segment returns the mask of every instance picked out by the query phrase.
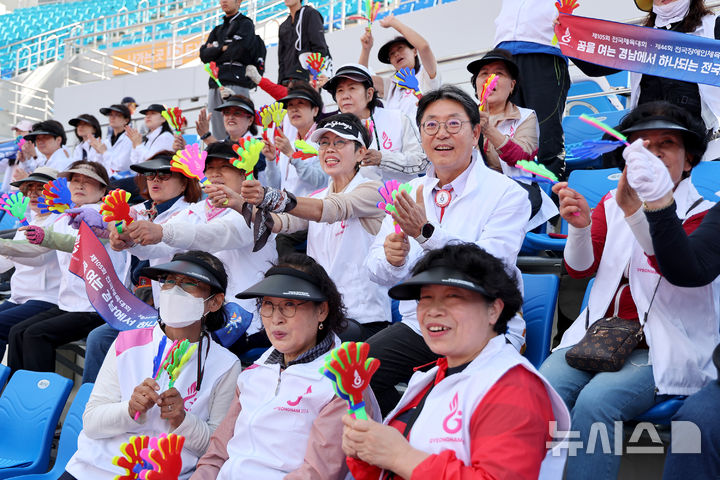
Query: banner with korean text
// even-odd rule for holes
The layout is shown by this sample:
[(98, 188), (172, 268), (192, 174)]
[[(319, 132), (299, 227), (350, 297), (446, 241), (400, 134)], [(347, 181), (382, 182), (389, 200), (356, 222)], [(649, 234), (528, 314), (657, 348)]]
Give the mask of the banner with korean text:
[(661, 29), (650, 28), (565, 14), (561, 14), (555, 27), (555, 31), (561, 51), (566, 56), (613, 68), (696, 83), (720, 86), (720, 42), (713, 39)]
[(140, 328), (148, 328), (154, 326), (158, 317), (158, 311), (142, 301), (127, 289), (117, 276), (110, 258), (104, 247), (92, 230), (82, 221), (75, 244), (69, 268), (70, 272), (76, 275), (84, 280), (88, 298), (93, 307), (106, 323), (118, 330), (128, 330)]

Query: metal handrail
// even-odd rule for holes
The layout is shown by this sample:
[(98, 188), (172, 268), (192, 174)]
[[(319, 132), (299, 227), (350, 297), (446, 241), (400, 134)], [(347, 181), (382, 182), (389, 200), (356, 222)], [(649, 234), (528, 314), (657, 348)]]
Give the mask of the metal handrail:
[[(98, 22), (101, 19), (109, 19), (118, 18), (122, 16), (128, 16), (146, 11), (147, 10), (165, 8), (174, 5), (181, 7), (186, 3), (184, 0), (175, 0), (166, 4), (153, 6), (149, 6), (144, 9), (138, 9), (130, 11), (125, 7), (122, 7), (118, 13), (106, 16), (91, 19), (80, 22), (74, 22), (34, 36), (8, 44), (2, 45), (0, 47), (0, 51), (29, 43), (32, 43), (41, 38), (50, 35), (75, 27)], [(147, 4), (147, 0), (142, 0), (146, 2)]]

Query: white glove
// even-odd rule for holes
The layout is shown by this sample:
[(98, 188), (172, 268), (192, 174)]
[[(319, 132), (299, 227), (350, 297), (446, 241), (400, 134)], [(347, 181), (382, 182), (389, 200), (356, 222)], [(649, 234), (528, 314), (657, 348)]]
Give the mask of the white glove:
[(257, 69), (254, 65), (247, 65), (246, 68), (245, 75), (252, 81), (257, 85), (259, 84), (262, 78), (262, 77)]
[(629, 146), (624, 149), (623, 156), (626, 162), (627, 174), (627, 179), (629, 184), (637, 193), (641, 200), (648, 202), (656, 201), (664, 197), (667, 193), (672, 191), (674, 186), (668, 170), (661, 160), (644, 147), (642, 139), (638, 139)]

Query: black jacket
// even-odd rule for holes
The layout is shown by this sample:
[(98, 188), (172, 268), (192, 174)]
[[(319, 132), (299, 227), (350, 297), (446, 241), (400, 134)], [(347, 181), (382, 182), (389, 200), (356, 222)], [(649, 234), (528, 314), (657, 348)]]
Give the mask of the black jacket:
[[(309, 6), (303, 6), (296, 14), (294, 23), (290, 14), (279, 28), (278, 58), (279, 62), (278, 83), (282, 83), (292, 78), (309, 80), (308, 71), (302, 68), (298, 59), (299, 54), (308, 52), (312, 53), (317, 52), (330, 58), (329, 50), (324, 37), (324, 23), (322, 15), (316, 10)], [(298, 36), (302, 37), (299, 43)]]
[[(238, 12), (234, 17), (225, 16), (222, 23), (214, 28), (209, 35), (208, 40), (200, 48), (199, 54), (202, 63), (216, 62), (219, 70), (218, 77), (222, 85), (235, 85), (247, 88), (251, 88), (255, 86), (251, 80), (245, 76), (245, 66), (252, 63), (246, 51), (254, 42), (255, 29), (253, 21), (246, 16)], [(208, 83), (210, 88), (217, 88), (217, 84), (210, 78)], [(228, 46), (226, 50), (222, 52), (222, 46)]]

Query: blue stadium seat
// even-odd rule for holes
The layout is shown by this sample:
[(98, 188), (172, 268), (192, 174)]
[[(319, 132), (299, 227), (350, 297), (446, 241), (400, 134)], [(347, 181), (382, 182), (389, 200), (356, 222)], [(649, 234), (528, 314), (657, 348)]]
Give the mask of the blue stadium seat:
[(412, 10), (413, 4), (412, 2), (409, 2), (402, 4), (396, 8), (391, 12), (395, 15), (399, 15), (411, 12)]
[[(617, 187), (617, 183), (621, 175), (619, 170), (615, 168), (610, 169), (590, 170), (576, 170), (571, 173), (568, 180), (569, 186), (585, 197), (591, 209), (595, 207), (606, 193)], [(557, 238), (547, 234), (529, 232), (525, 238), (521, 253), (525, 255), (536, 255), (541, 251), (547, 250), (554, 251), (561, 251), (565, 248), (566, 238)], [(561, 226), (561, 234), (567, 234), (567, 223), (562, 219)]]
[[(562, 123), (565, 136), (565, 141), (566, 149), (568, 149), (574, 144), (579, 143), (585, 140), (598, 140), (602, 138), (603, 132), (579, 119), (579, 115), (569, 115), (563, 118)], [(602, 165), (602, 157), (594, 159), (576, 158), (568, 154), (565, 159), (567, 171), (570, 171), (582, 168), (598, 167)], [(589, 115), (613, 127), (619, 124), (622, 118), (627, 114), (629, 110), (611, 110), (595, 114)]]
[(8, 383), (0, 399), (0, 422), (3, 432), (0, 436), (0, 479), (15, 477), (19, 475), (43, 472), (47, 469), (53, 435), (59, 418), (72, 387), (72, 381), (55, 373), (43, 372), (33, 372), (21, 370), (15, 373)]
[(415, 0), (414, 4), (413, 11), (416, 11), (434, 6), (436, 4), (436, 0)]
[(524, 289), (522, 313), (526, 324), (526, 348), (523, 355), (538, 369), (542, 363), (549, 355), (554, 317), (559, 288), (559, 279), (556, 275), (548, 274), (522, 274)]
[(183, 134), (183, 138), (187, 144), (192, 144), (197, 143), (201, 140), (199, 140), (199, 136), (196, 134)]
[(391, 300), (392, 323), (396, 323), (402, 321), (402, 316), (399, 311), (399, 301), (395, 299)]
[(10, 369), (7, 365), (0, 364), (0, 390), (1, 392), (6, 383), (10, 373)]
[(54, 480), (60, 477), (64, 471), (68, 462), (77, 449), (77, 438), (83, 426), (82, 417), (84, 413), (86, 405), (92, 391), (94, 383), (85, 383), (79, 388), (63, 422), (62, 430), (60, 435), (56, 459), (52, 469), (48, 473), (24, 475), (15, 480)]
[(706, 199), (715, 202), (720, 202), (720, 161), (713, 161), (711, 162), (702, 162), (693, 168), (691, 175), (691, 179), (693, 184), (701, 195)]

